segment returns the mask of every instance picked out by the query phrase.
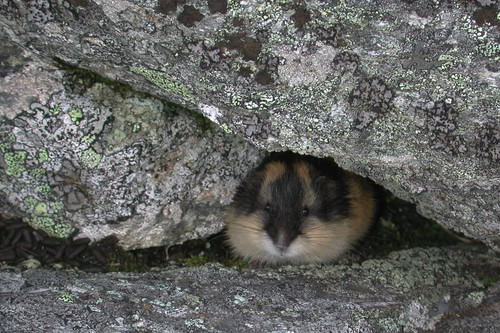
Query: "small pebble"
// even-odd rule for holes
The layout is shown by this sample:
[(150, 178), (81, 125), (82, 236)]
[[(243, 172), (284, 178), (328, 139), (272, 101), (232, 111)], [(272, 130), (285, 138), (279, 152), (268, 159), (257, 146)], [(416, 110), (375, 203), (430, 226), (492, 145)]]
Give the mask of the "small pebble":
[(35, 269), (41, 267), (41, 262), (36, 259), (30, 258), (32, 259), (28, 259), (22, 262), (21, 262), (20, 266), (27, 269)]

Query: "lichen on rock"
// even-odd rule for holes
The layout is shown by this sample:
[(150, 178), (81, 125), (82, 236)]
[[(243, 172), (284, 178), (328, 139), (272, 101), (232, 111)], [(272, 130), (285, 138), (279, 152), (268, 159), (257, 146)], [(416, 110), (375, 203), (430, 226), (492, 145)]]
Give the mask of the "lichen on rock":
[[(231, 189), (235, 188), (245, 169), (255, 164), (258, 155), (255, 149), (231, 135), (202, 124), (192, 113), (154, 98), (129, 90), (114, 90), (104, 83), (96, 82), (86, 88), (74, 87), (67, 81), (62, 91), (55, 92), (46, 103), (32, 102), (28, 107), (28, 111), (19, 113), (15, 118), (1, 123), (2, 143), (0, 162), (2, 167), (0, 190), (6, 203), (19, 208), (28, 223), (54, 236), (67, 237), (78, 228), (81, 234), (96, 239), (115, 233), (121, 234), (120, 241), (125, 248), (148, 247), (175, 243), (195, 237), (206, 236), (221, 230), (220, 208), (230, 200)], [(82, 95), (74, 95), (70, 90), (84, 91)]]

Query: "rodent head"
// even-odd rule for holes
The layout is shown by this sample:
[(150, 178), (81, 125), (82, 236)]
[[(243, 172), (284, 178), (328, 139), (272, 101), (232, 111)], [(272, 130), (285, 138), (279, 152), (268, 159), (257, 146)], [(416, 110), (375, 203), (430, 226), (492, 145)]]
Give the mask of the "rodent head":
[(280, 157), (265, 162), (239, 187), (227, 215), (229, 243), (237, 254), (252, 261), (275, 263), (289, 262), (293, 263), (316, 262), (324, 262), (333, 259), (346, 250), (352, 242), (351, 230), (349, 223), (350, 201), (348, 197), (348, 188), (339, 169), (334, 164), (315, 158), (299, 158), (285, 159)]

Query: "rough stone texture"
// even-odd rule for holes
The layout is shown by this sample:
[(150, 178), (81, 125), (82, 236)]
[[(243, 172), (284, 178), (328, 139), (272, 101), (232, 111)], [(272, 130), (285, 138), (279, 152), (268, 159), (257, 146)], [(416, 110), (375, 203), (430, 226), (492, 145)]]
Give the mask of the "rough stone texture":
[(34, 227), (60, 237), (68, 237), (77, 227), (82, 235), (96, 240), (114, 233), (126, 249), (177, 244), (189, 239), (204, 237), (219, 232), (223, 225), (220, 214), (221, 208), (230, 202), (233, 191), (246, 172), (257, 163), (259, 156), (257, 149), (250, 144), (214, 126), (202, 117), (186, 110), (129, 90), (113, 90), (106, 84), (96, 83), (87, 88), (68, 82), (68, 77), (59, 69), (38, 60), (36, 55), (24, 52), (2, 38), (2, 49), (10, 53), (0, 52), (6, 59), (0, 81), (2, 87), (0, 107), (0, 204), (1, 214), (23, 217)]
[[(88, 69), (199, 111), (227, 131), (236, 133), (266, 150), (292, 149), (299, 152), (334, 157), (343, 167), (368, 176), (403, 198), (416, 202), (421, 213), (459, 231), (482, 240), (496, 250), (500, 250), (500, 138), (499, 13), (496, 1), (407, 1), (391, 0), (369, 1), (351, 0), (298, 2), (294, 1), (132, 1), (93, 1), (3, 0), (0, 6), (0, 25), (13, 42), (46, 57), (57, 58), (69, 64)], [(13, 151), (10, 157), (17, 162), (25, 160), (22, 153)], [(57, 102), (53, 99), (48, 104), (39, 103), (50, 109)], [(130, 217), (130, 210), (116, 215)], [(88, 159), (97, 158), (91, 150)], [(3, 99), (13, 98), (9, 93)]]
[(485, 286), (482, 281), (485, 275), (500, 273), (499, 258), (471, 251), (429, 248), (408, 250), (392, 253), (385, 259), (368, 260), (360, 264), (354, 263), (318, 266), (287, 266), (254, 270), (229, 268), (216, 264), (187, 268), (172, 267), (143, 273), (84, 274), (80, 272), (54, 271), (42, 269), (17, 272), (0, 272), (0, 322), (3, 330), (9, 332), (25, 332), (34, 327), (43, 332), (121, 332), (125, 331), (166, 332), (417, 332), (432, 330), (440, 332), (498, 332), (500, 328), (500, 282)]

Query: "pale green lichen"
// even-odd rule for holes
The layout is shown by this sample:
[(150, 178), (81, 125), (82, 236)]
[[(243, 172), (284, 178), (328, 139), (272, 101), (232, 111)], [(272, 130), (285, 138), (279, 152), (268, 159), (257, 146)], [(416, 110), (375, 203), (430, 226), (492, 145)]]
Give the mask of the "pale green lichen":
[(468, 17), (464, 17), (462, 20), (461, 29), (468, 32), (472, 38), (477, 41), (477, 48), (478, 52), (484, 56), (492, 59), (495, 61), (500, 61), (500, 43), (496, 40), (494, 38), (490, 38), (487, 30), (479, 26)]
[(191, 319), (185, 320), (185, 325), (188, 327), (195, 327), (199, 329), (206, 330), (207, 330), (206, 326), (204, 324), (204, 319), (200, 318), (194, 318), (196, 319)]
[[(92, 94), (100, 100), (113, 106), (113, 125), (110, 131), (103, 135), (100, 141), (106, 142), (104, 154), (110, 154), (121, 151), (124, 147), (128, 147), (139, 140), (145, 140), (153, 145), (160, 144), (162, 136), (159, 130), (165, 122), (166, 118), (169, 114), (169, 108), (163, 102), (135, 94), (126, 93), (122, 96), (112, 92), (107, 86), (97, 85), (92, 88)], [(95, 139), (95, 136), (82, 138), (82, 142), (90, 146)]]
[(27, 196), (23, 201), (25, 211), (30, 215), (27, 218), (27, 222), (35, 228), (43, 230), (52, 236), (63, 238), (69, 237), (74, 231), (73, 227), (56, 222), (55, 219), (54, 213), (59, 213), (64, 205), (60, 202), (56, 202), (50, 203), (39, 201), (35, 198), (31, 196)]
[(25, 164), (27, 153), (26, 151), (17, 151), (15, 152), (8, 152), (4, 154), (4, 160), (7, 165), (6, 174), (17, 178), (21, 177), (24, 171), (26, 171)]
[(50, 161), (50, 156), (49, 158), (48, 151), (44, 148), (42, 148), (38, 150), (38, 161), (40, 164), (47, 161)]
[(12, 143), (16, 141), (16, 138), (14, 133), (10, 132), (11, 133), (8, 133), (6, 140), (7, 142), (11, 142)]
[[(428, 75), (424, 77), (418, 82), (413, 82), (416, 72), (412, 70), (396, 72), (393, 77), (400, 77), (399, 88), (404, 91), (412, 91), (419, 90), (431, 92), (432, 99), (436, 101), (448, 99), (451, 93), (449, 92), (458, 91), (462, 93), (460, 94), (463, 98), (467, 98), (470, 96), (477, 96), (477, 87), (474, 87), (472, 79), (464, 74), (444, 72), (447, 67), (457, 64), (459, 60), (456, 61), (448, 61), (439, 67), (437, 67), (438, 71), (430, 71)], [(449, 74), (444, 76), (443, 73)]]
[(27, 260), (26, 260), (21, 263), (21, 266), (26, 269), (36, 269), (40, 267), (41, 267), (41, 263), (39, 260), (32, 258)]
[(23, 202), (26, 211), (31, 212), (33, 211), (35, 207), (38, 202), (34, 197), (30, 196), (24, 198)]
[(75, 125), (79, 125), (82, 118), (83, 118), (83, 114), (81, 109), (76, 108), (69, 111), (69, 116), (70, 114), (71, 119)]
[(195, 104), (195, 99), (193, 94), (187, 87), (182, 84), (177, 80), (171, 77), (165, 73), (158, 71), (147, 69), (143, 67), (131, 67), (130, 69), (134, 72), (143, 76), (152, 83), (170, 93), (177, 95), (187, 102)]
[(11, 132), (7, 134), (5, 138), (1, 143), (0, 141), (0, 151), (4, 153), (8, 152), (12, 150), (12, 146), (11, 144), (16, 141), (16, 139), (15, 135)]
[(55, 223), (54, 219), (48, 216), (35, 216), (30, 220), (32, 221), (32, 225), (36, 228), (44, 230), (50, 230), (53, 226), (54, 228)]
[(228, 0), (227, 3), (227, 8), (233, 10), (235, 10), (239, 8), (240, 6), (241, 5), (239, 0)]
[(31, 224), (34, 228), (41, 229), (45, 231), (52, 230), (52, 229), (55, 225), (56, 224), (53, 218), (48, 216), (35, 216), (30, 219), (31, 220)]
[(500, 43), (499, 43), (495, 41), (487, 41), (487, 42), (479, 44), (478, 47), (478, 51), (483, 55), (486, 57), (491, 58), (496, 61), (500, 61)]
[[(28, 196), (23, 199), (24, 209), (28, 213), (27, 222), (35, 228), (43, 230), (52, 236), (65, 238), (72, 234), (75, 229), (70, 226), (56, 222), (56, 220), (61, 220), (61, 218), (56, 215), (61, 213), (65, 205), (59, 200), (52, 198), (53, 201), (40, 201), (32, 196)], [(47, 183), (36, 187), (36, 192), (45, 197), (52, 197), (54, 194), (51, 188)]]
[(222, 123), (224, 124), (221, 124), (221, 127), (225, 133), (232, 134), (233, 132), (226, 123)]
[(378, 321), (379, 326), (383, 328), (384, 330), (384, 332), (398, 332), (401, 328), (401, 324), (396, 319), (392, 318), (380, 318)]
[(244, 297), (240, 295), (234, 295), (234, 303), (237, 304), (243, 303), (247, 301), (248, 300)]
[(11, 144), (8, 142), (1, 142), (0, 145), (0, 151), (3, 153), (5, 153), (11, 150)]
[(240, 96), (232, 100), (234, 104), (238, 102), (244, 107), (250, 110), (261, 110), (259, 111), (267, 110), (273, 106), (277, 102), (276, 97), (272, 94), (268, 92), (259, 92), (252, 95), (245, 99), (245, 98)]
[(91, 145), (95, 141), (96, 137), (96, 135), (94, 134), (89, 134), (82, 137), (81, 142), (87, 145)]
[(37, 204), (34, 209), (34, 214), (36, 215), (43, 216), (47, 215), (48, 212), (47, 205), (45, 202), (41, 202)]
[(48, 234), (56, 237), (63, 238), (67, 238), (71, 236), (74, 233), (75, 229), (73, 227), (59, 223), (54, 223), (52, 227), (50, 228), (44, 229)]
[(64, 205), (62, 202), (58, 201), (51, 203), (51, 207), (55, 214), (58, 214), (63, 211)]
[(52, 109), (51, 107), (49, 111), (55, 115), (58, 115), (62, 110), (62, 108), (60, 106), (60, 102), (57, 102)]
[(92, 169), (96, 167), (100, 162), (102, 158), (102, 154), (98, 154), (93, 148), (89, 148), (82, 153), (80, 157), (80, 162), (85, 168)]
[(52, 190), (50, 186), (46, 184), (42, 185), (40, 185), (36, 187), (37, 194), (38, 193), (42, 194), (48, 196), (49, 196), (53, 194)]
[(59, 299), (64, 302), (69, 303), (73, 303), (74, 301), (74, 297), (72, 295), (68, 294), (63, 294)]
[[(1, 189), (4, 194), (8, 197), (12, 192), (11, 190), (5, 187)], [(0, 183), (4, 185), (9, 185), (9, 182), (2, 179), (0, 179)]]
[(372, 10), (370, 11), (365, 8), (361, 6), (348, 6), (345, 0), (341, 0), (337, 6), (333, 7), (329, 7), (327, 6), (324, 8), (323, 17), (329, 20), (330, 23), (336, 23), (340, 22), (354, 24), (363, 27), (367, 21), (366, 16), (370, 15), (379, 19), (383, 19), (383, 13), (377, 10)]
[(438, 62), (442, 63), (441, 65), (436, 68), (443, 73), (447, 73), (450, 69), (455, 68), (459, 65), (458, 64), (462, 63), (463, 59), (459, 59), (459, 58), (453, 55), (447, 54), (443, 54), (438, 57)]
[(472, 292), (467, 296), (467, 300), (471, 302), (473, 306), (476, 306), (482, 303), (484, 299), (485, 295), (486, 294), (482, 291), (474, 291), (476, 292)]
[(98, 307), (94, 305), (89, 305), (89, 309), (93, 312), (96, 312), (101, 313), (102, 311), (103, 310)]
[(28, 174), (32, 177), (36, 179), (42, 179), (46, 177), (46, 170), (42, 168), (36, 168), (28, 171)]
[[(154, 299), (156, 300), (151, 300), (149, 303), (152, 305), (156, 305), (161, 307), (165, 307), (173, 305), (169, 302), (166, 303), (162, 301), (158, 300)], [(142, 298), (138, 303), (143, 303), (147, 300), (146, 298)]]

